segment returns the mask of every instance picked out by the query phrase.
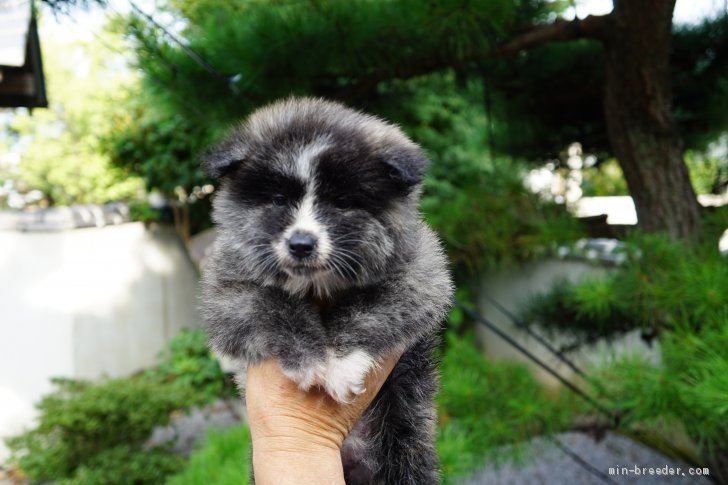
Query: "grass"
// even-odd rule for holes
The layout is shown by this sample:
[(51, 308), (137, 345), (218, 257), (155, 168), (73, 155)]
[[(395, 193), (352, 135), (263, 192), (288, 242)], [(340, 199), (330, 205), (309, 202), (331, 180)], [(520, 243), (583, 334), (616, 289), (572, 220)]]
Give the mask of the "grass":
[(250, 465), (251, 445), (249, 428), (243, 424), (224, 430), (210, 430), (203, 445), (194, 452), (182, 472), (172, 477), (167, 481), (167, 485), (206, 485), (210, 484), (223, 485), (247, 485), (250, 481), (251, 472)]
[(532, 437), (566, 429), (575, 409), (574, 405), (560, 396), (550, 398), (524, 365), (490, 362), (484, 358), (470, 339), (447, 334), (446, 340), (447, 347), (442, 360), (442, 389), (438, 399), (440, 422), (437, 445), (442, 465), (442, 471), (446, 482), (453, 478), (464, 476), (476, 470), (488, 459), (497, 463), (505, 461), (520, 461), (525, 459), (523, 444)]

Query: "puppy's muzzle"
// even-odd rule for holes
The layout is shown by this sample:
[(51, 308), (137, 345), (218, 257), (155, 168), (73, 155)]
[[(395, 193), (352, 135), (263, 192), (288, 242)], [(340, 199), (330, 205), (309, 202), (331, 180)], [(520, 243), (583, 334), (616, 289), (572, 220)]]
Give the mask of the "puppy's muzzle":
[(288, 250), (290, 255), (299, 260), (304, 259), (312, 255), (316, 247), (316, 240), (313, 235), (301, 232), (294, 232), (288, 240)]

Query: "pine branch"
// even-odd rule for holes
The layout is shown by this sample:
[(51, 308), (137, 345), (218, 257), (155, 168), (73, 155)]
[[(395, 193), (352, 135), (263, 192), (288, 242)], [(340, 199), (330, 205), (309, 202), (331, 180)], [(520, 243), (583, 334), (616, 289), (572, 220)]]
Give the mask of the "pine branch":
[(586, 38), (604, 40), (612, 20), (612, 14), (599, 16), (590, 15), (583, 19), (577, 19), (570, 21), (559, 19), (549, 24), (543, 24), (535, 26), (505, 43), (494, 48), (490, 54), (491, 58), (509, 55), (554, 41), (562, 41)]
[[(343, 89), (336, 87), (322, 90), (322, 94), (348, 100), (369, 97), (379, 82), (390, 79), (408, 79), (446, 68), (458, 68), (470, 62), (477, 62), (510, 55), (554, 41), (565, 41), (586, 38), (604, 41), (607, 37), (614, 18), (610, 15), (588, 16), (583, 19), (568, 20), (558, 19), (552, 23), (535, 25), (504, 43), (495, 46), (488, 52), (472, 52), (460, 58), (450, 57), (431, 57), (427, 59), (415, 59), (411, 62), (404, 62), (380, 71), (374, 72)], [(336, 86), (335, 80), (329, 79), (323, 85)]]

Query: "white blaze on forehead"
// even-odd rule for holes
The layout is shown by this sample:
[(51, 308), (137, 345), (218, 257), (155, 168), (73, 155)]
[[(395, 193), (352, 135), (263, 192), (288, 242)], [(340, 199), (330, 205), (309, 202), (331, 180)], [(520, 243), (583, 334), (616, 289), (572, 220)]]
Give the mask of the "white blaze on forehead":
[(302, 148), (295, 160), (295, 167), (296, 175), (304, 180), (306, 184), (306, 192), (295, 210), (292, 223), (285, 232), (284, 237), (286, 241), (296, 232), (311, 234), (316, 240), (316, 252), (319, 259), (327, 258), (331, 251), (331, 242), (325, 227), (316, 212), (316, 203), (315, 192), (316, 186), (314, 162), (315, 158), (329, 146), (325, 138), (320, 138)]
[[(317, 211), (315, 165), (316, 157), (330, 146), (326, 137), (322, 136), (313, 142), (302, 147), (293, 158), (293, 165), (287, 165), (288, 169), (292, 171), (292, 175), (302, 180), (305, 185), (305, 193), (303, 197), (293, 209), (292, 221), (283, 233), (281, 238), (275, 245), (277, 256), (281, 261), (291, 260), (288, 248), (288, 242), (294, 233), (299, 232), (309, 234), (314, 237), (316, 246), (311, 264), (315, 266), (326, 266), (333, 250), (331, 240), (326, 227), (326, 222)], [(302, 292), (313, 286), (319, 293), (326, 293), (334, 288), (335, 283), (330, 273), (320, 275), (310, 275), (302, 276), (290, 275), (285, 288), (292, 293)]]
[(311, 181), (314, 177), (314, 173), (313, 160), (323, 151), (328, 148), (328, 143), (323, 139), (319, 139), (310, 144), (307, 145), (302, 148), (295, 160), (295, 170), (297, 175), (304, 180)]

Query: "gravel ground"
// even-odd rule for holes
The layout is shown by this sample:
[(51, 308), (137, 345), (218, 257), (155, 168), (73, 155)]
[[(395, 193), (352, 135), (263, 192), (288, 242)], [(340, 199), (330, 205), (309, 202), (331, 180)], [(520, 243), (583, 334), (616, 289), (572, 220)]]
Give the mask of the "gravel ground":
[[(464, 485), (486, 484), (491, 485), (531, 485), (540, 484), (601, 485), (606, 483), (619, 484), (633, 483), (644, 484), (712, 484), (710, 479), (689, 474), (688, 466), (668, 458), (653, 450), (626, 437), (613, 433), (608, 433), (599, 443), (587, 434), (577, 432), (561, 433), (556, 437), (562, 444), (595, 469), (591, 472), (547, 439), (539, 438), (532, 440), (528, 461), (522, 465), (503, 465), (498, 468), (486, 465), (483, 469), (459, 484)], [(649, 468), (665, 470), (667, 466), (668, 474), (671, 467), (677, 474), (670, 476), (650, 475)], [(621, 469), (625, 467), (633, 471), (627, 475), (609, 475), (609, 467)], [(648, 469), (637, 476), (634, 472), (635, 467)]]

